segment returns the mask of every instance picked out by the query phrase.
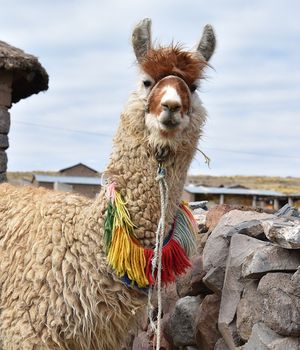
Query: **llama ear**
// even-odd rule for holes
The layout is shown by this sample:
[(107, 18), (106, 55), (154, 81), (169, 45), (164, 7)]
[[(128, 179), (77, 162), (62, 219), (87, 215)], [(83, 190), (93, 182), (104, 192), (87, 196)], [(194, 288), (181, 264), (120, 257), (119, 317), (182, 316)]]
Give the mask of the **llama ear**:
[(137, 24), (137, 25), (134, 29), (132, 35), (132, 43), (137, 60), (140, 62), (150, 48), (151, 46), (151, 19), (147, 18), (146, 18)]
[(202, 37), (198, 45), (197, 49), (205, 59), (208, 62), (212, 55), (215, 49), (216, 44), (216, 40), (214, 31), (211, 25), (206, 25), (204, 28), (203, 32)]

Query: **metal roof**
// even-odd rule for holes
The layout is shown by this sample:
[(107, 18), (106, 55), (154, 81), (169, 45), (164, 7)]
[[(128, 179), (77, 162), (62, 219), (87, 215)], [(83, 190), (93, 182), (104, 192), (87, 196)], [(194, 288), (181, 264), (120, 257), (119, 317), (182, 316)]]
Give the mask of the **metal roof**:
[(75, 168), (79, 166), (82, 166), (94, 172), (94, 173), (98, 173), (98, 171), (88, 166), (87, 165), (80, 162), (78, 163), (73, 165), (62, 169), (58, 171), (61, 173), (67, 170), (69, 170), (73, 168)]
[(278, 197), (287, 196), (282, 193), (270, 190), (247, 189), (239, 188), (214, 187), (198, 186), (191, 184), (184, 188), (187, 192), (191, 193), (208, 194), (228, 194), (243, 195), (247, 195), (254, 196), (252, 195), (263, 196), (267, 196)]
[(101, 179), (100, 177), (96, 177), (76, 176), (57, 176), (45, 175), (33, 174), (34, 178), (37, 182), (56, 183), (74, 184), (89, 185), (101, 185)]

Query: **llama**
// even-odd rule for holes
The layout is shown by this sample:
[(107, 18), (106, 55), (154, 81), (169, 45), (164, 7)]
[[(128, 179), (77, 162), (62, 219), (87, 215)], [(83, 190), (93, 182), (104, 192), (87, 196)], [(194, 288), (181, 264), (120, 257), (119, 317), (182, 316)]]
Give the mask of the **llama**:
[[(137, 91), (133, 92), (121, 116), (120, 123), (114, 139), (113, 149), (105, 174), (108, 185), (103, 187), (94, 201), (75, 194), (30, 187), (17, 187), (7, 184), (0, 185), (0, 298), (1, 302), (0, 323), (0, 346), (3, 350), (84, 349), (119, 350), (130, 328), (135, 322), (137, 313), (147, 304), (144, 291), (153, 281), (146, 257), (150, 254), (155, 243), (155, 235), (160, 216), (160, 196), (156, 179), (158, 164), (166, 170), (165, 179), (169, 186), (168, 205), (166, 215), (166, 238), (174, 229), (174, 221), (178, 212), (184, 213), (186, 209), (181, 207), (180, 200), (187, 171), (196, 149), (206, 117), (206, 113), (196, 93), (196, 89), (215, 47), (215, 36), (211, 26), (206, 26), (196, 52), (186, 52), (178, 45), (155, 48), (151, 46), (151, 21), (146, 18), (135, 27), (132, 37), (133, 47), (141, 73), (141, 80)], [(176, 273), (182, 273), (188, 265), (187, 255), (180, 246), (181, 232), (179, 229), (177, 240), (170, 239), (166, 249), (174, 249), (175, 255), (181, 256), (181, 261), (172, 260), (165, 281), (172, 282)], [(115, 229), (111, 238), (108, 234), (112, 234), (109, 224)], [(122, 224), (126, 225), (124, 233), (120, 231)], [(129, 232), (134, 234), (129, 245)], [(116, 208), (122, 213), (119, 217)]]

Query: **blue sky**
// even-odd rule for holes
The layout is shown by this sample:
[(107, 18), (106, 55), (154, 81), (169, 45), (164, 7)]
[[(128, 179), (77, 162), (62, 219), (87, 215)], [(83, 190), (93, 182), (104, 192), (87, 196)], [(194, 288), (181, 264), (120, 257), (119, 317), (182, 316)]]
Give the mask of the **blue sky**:
[(6, 10), (0, 13), (0, 39), (37, 56), (50, 75), (50, 89), (45, 93), (35, 95), (14, 105), (11, 110), (12, 123), (10, 132), (9, 171), (56, 170), (81, 162), (101, 171), (105, 166), (111, 150), (112, 138), (117, 126), (120, 114), (129, 94), (136, 86), (137, 70), (130, 40), (132, 28), (141, 18), (151, 17), (153, 38), (159, 42), (167, 44), (173, 40), (183, 42), (187, 48), (194, 48), (200, 38), (203, 26), (208, 22), (214, 26), (217, 36), (218, 45), (211, 62), (213, 68), (206, 72), (207, 80), (202, 83), (199, 94), (208, 112), (209, 116), (199, 148), (212, 159), (210, 170), (205, 164), (201, 155), (197, 155), (190, 169), (192, 174), (227, 175), (266, 175), (299, 176), (300, 166), (299, 138), (300, 94), (300, 2), (295, 0), (213, 1), (183, 1), (101, 0), (8, 1), (0, 0), (1, 8)]

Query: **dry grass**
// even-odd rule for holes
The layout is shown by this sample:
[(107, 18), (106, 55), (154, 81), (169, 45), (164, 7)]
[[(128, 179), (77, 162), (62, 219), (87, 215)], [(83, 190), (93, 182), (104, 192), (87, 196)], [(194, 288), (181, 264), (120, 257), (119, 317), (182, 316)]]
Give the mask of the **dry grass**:
[(253, 189), (261, 189), (278, 191), (287, 194), (296, 193), (300, 193), (300, 177), (280, 177), (258, 176), (215, 176), (199, 175), (197, 176), (188, 176), (188, 180), (191, 182), (208, 186), (215, 186), (217, 187), (222, 185), (226, 186), (235, 185), (241, 185)]
[(8, 181), (11, 183), (16, 183), (21, 180), (24, 179), (30, 181), (32, 180), (33, 174), (33, 173), (37, 174), (48, 175), (59, 175), (59, 173), (58, 172), (42, 171), (35, 171), (31, 172), (8, 172), (7, 175)]
[[(220, 186), (241, 185), (249, 188), (256, 189), (260, 189), (273, 190), (285, 193), (286, 194), (296, 193), (300, 193), (300, 177), (280, 177), (258, 176), (218, 176), (198, 175), (196, 176), (188, 176), (188, 181), (191, 182), (208, 186)], [(34, 171), (32, 172), (8, 172), (7, 176), (9, 181), (14, 183), (22, 179), (32, 180), (32, 173), (40, 174), (49, 175), (59, 175), (59, 172), (39, 171)]]

